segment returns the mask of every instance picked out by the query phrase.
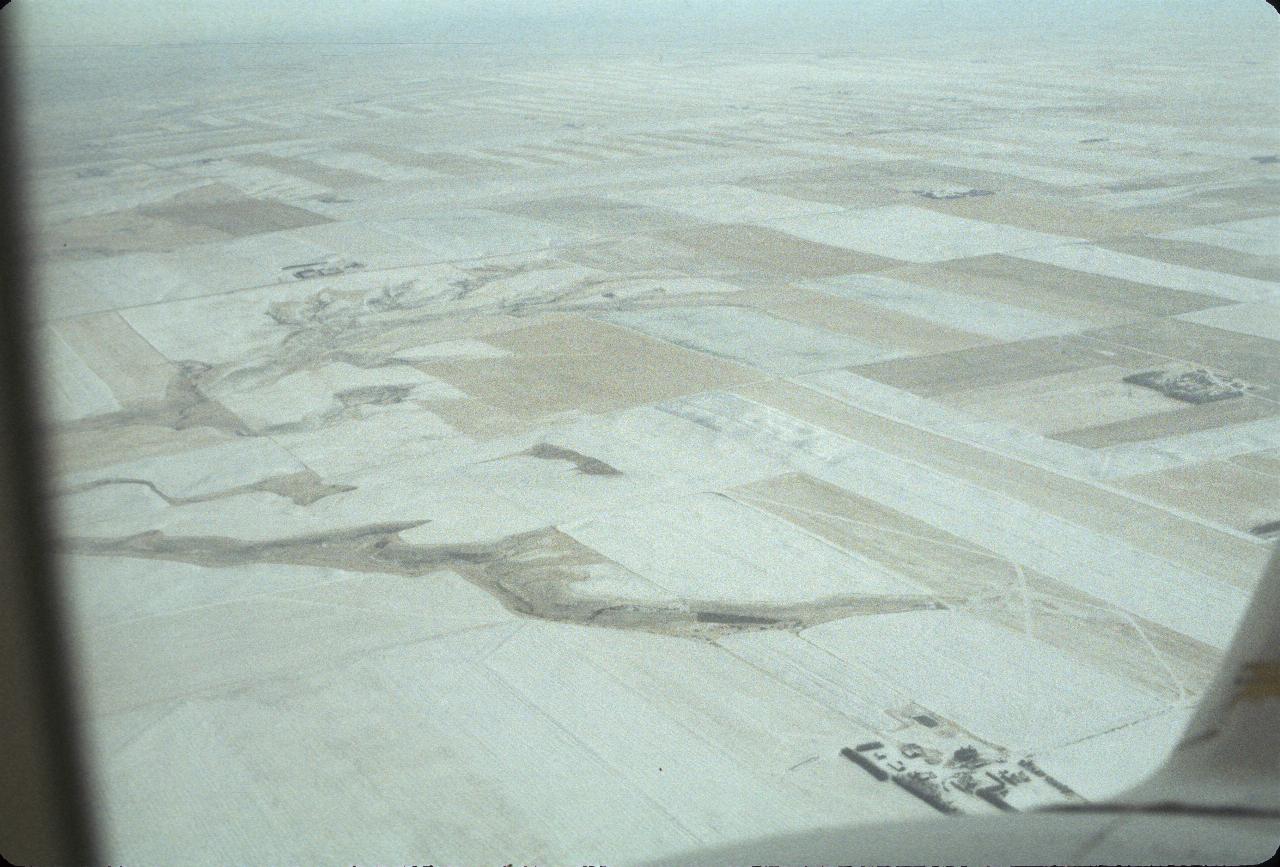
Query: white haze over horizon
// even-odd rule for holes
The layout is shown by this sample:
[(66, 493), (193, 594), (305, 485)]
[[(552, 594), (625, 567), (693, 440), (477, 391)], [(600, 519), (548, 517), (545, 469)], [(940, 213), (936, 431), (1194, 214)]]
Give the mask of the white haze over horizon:
[(887, 34), (902, 37), (945, 38), (950, 32), (991, 36), (1016, 33), (1063, 39), (1203, 37), (1260, 29), (1274, 34), (1280, 18), (1263, 0), (1072, 0), (1057, 4), (985, 0), (615, 0), (320, 0), (17, 0), (0, 14), (20, 46), (294, 43), (434, 42), (533, 43), (584, 48), (604, 44), (728, 43), (757, 44), (787, 43), (834, 44)]

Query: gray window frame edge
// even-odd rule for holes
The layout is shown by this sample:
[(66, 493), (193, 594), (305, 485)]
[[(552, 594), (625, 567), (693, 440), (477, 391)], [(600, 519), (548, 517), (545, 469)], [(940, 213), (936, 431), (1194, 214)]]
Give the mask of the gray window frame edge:
[(6, 773), (0, 791), (0, 855), (19, 865), (72, 865), (101, 863), (92, 820), (86, 761), (81, 742), (65, 608), (57, 581), (50, 509), (44, 489), (44, 458), (36, 390), (29, 266), (21, 176), (22, 159), (12, 37), (8, 31), (12, 17), (0, 12), (0, 119), (0, 220), (0, 752)]

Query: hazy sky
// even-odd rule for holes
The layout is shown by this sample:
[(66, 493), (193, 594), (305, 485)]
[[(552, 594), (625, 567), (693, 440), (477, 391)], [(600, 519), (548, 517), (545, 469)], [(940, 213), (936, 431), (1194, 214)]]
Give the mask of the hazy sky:
[(0, 14), (9, 17), (22, 42), (44, 44), (108, 44), (216, 42), (365, 41), (513, 41), (538, 35), (569, 36), (579, 33), (595, 38), (720, 38), (727, 41), (760, 39), (787, 33), (839, 34), (853, 30), (893, 28), (934, 34), (952, 27), (996, 29), (1043, 28), (1067, 31), (1149, 31), (1170, 26), (1212, 29), (1277, 18), (1263, 0), (1063, 0), (1053, 3), (1024, 0), (17, 0)]

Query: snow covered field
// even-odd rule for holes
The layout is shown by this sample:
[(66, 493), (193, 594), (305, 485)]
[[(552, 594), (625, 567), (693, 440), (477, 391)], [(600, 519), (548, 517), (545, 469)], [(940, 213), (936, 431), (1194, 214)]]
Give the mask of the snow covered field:
[(50, 419), (87, 722), (112, 858), (133, 864), (214, 863), (620, 863), (773, 832), (1104, 796), (1138, 778), (1171, 746), (1241, 615), (1280, 521), (1280, 135), (1275, 44), (1262, 32), (1252, 41), (973, 44), (936, 39), (770, 53), (729, 46), (542, 54), (480, 46), (225, 46), (30, 50), (30, 141)]

